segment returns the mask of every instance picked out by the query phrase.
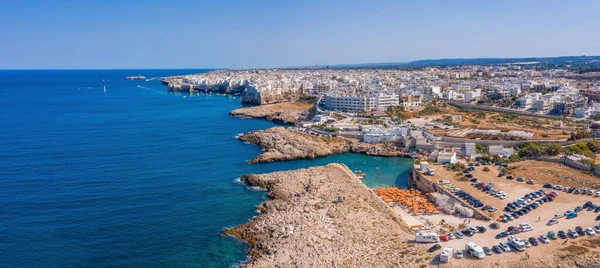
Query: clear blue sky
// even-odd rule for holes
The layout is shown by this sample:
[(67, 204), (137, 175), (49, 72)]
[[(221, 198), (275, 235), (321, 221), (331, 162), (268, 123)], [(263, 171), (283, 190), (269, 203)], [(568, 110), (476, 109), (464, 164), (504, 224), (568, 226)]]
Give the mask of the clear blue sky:
[(73, 68), (228, 68), (273, 67), (382, 62), (399, 62), (422, 59), (447, 58), (555, 56), (566, 55), (600, 55), (600, 1), (539, 1), (535, 0), (501, 1), (303, 1), (230, 1), (226, 0), (204, 1), (182, 1), (78, 0), (66, 1), (44, 0), (0, 0), (0, 69)]

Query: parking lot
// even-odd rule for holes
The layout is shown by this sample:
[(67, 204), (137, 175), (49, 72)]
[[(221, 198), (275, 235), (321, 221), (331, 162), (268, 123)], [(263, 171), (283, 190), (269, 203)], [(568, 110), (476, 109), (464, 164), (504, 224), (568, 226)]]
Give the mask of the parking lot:
[[(474, 242), (480, 246), (489, 248), (502, 242), (506, 242), (508, 238), (495, 239), (496, 235), (501, 232), (506, 231), (509, 226), (518, 226), (522, 223), (529, 223), (534, 230), (515, 234), (519, 239), (526, 240), (533, 236), (539, 242), (540, 235), (547, 235), (550, 230), (557, 234), (561, 229), (565, 232), (580, 226), (584, 229), (599, 224), (595, 219), (600, 213), (584, 209), (578, 212), (578, 216), (571, 219), (564, 217), (559, 217), (554, 225), (546, 225), (557, 214), (562, 214), (579, 206), (583, 206), (586, 202), (590, 201), (596, 204), (600, 204), (600, 198), (593, 195), (586, 195), (569, 193), (559, 190), (543, 188), (541, 184), (525, 184), (527, 180), (543, 181), (543, 179), (533, 178), (524, 178), (523, 182), (516, 181), (519, 176), (518, 170), (514, 171), (513, 179), (509, 179), (505, 176), (499, 177), (499, 166), (493, 165), (484, 165), (474, 166), (475, 170), (471, 172), (474, 178), (486, 185), (493, 181), (493, 188), (504, 192), (509, 195), (504, 200), (493, 196), (473, 186), (471, 181), (459, 181), (458, 171), (447, 170), (443, 165), (431, 165), (435, 170), (435, 175), (428, 176), (432, 181), (445, 180), (464, 191), (484, 204), (496, 207), (496, 212), (488, 213), (494, 219), (503, 214), (508, 213), (504, 211), (508, 203), (514, 202), (528, 194), (540, 190), (544, 190), (545, 194), (531, 200), (528, 204), (543, 198), (550, 192), (555, 192), (559, 194), (550, 202), (541, 203), (527, 213), (507, 223), (499, 222), (500, 229), (489, 229), (490, 222), (485, 222), (473, 220), (466, 226), (483, 226), (487, 229), (485, 233), (476, 233), (472, 236), (439, 243), (443, 247), (450, 247), (456, 249), (464, 249), (466, 242)], [(569, 238), (569, 242), (560, 238), (551, 240), (549, 244), (541, 244), (534, 246), (537, 250), (527, 250), (523, 252), (518, 252), (513, 249), (509, 252), (487, 256), (486, 259), (495, 260), (510, 258), (519, 259), (523, 257), (534, 258), (540, 258), (551, 252), (557, 251), (571, 243), (575, 240), (584, 238)], [(582, 185), (563, 180), (563, 186), (569, 186), (582, 187)], [(472, 261), (467, 258), (462, 260), (453, 259), (451, 263), (467, 261)], [(522, 205), (516, 209), (520, 209), (525, 206)], [(520, 165), (527, 165), (521, 161)], [(484, 172), (485, 167), (490, 170)], [(600, 238), (600, 234), (596, 235)]]

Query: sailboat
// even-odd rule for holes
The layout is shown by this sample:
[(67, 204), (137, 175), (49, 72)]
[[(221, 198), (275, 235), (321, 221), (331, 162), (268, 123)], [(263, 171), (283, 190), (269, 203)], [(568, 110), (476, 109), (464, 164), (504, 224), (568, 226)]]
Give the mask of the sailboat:
[(106, 86), (104, 84), (104, 92), (106, 92)]

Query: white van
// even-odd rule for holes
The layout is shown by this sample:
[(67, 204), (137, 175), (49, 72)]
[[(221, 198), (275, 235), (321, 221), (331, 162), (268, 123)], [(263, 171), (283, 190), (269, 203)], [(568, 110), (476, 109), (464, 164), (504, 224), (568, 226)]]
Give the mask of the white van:
[(513, 235), (510, 235), (508, 238), (508, 243), (516, 249), (521, 252), (525, 250), (526, 248), (525, 243), (520, 239)]
[(416, 236), (415, 241), (419, 243), (438, 243), (440, 240), (437, 234), (435, 233), (417, 233)]
[(440, 254), (439, 256), (440, 262), (447, 263), (452, 258), (453, 254), (453, 248), (444, 248), (444, 250)]
[(467, 253), (468, 253), (474, 257), (479, 259), (483, 259), (485, 256), (485, 254), (482, 248), (478, 245), (472, 242), (468, 242), (466, 245), (465, 249)]

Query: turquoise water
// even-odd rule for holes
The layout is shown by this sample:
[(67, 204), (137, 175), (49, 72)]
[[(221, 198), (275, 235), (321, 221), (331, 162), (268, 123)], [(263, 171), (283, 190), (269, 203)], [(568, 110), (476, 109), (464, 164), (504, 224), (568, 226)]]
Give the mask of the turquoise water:
[(93, 71), (0, 71), (0, 201), (0, 267), (96, 267), (101, 266), (140, 267), (228, 267), (246, 259), (247, 245), (232, 238), (220, 236), (223, 229), (244, 223), (256, 215), (256, 206), (266, 198), (265, 192), (252, 190), (236, 182), (240, 175), (293, 169), (336, 162), (341, 162), (367, 173), (366, 184), (371, 187), (394, 184), (405, 187), (411, 160), (402, 158), (375, 158), (356, 154), (338, 155), (311, 160), (251, 165), (247, 161), (262, 152), (256, 146), (243, 143), (234, 138), (238, 133), (271, 127), (275, 125), (261, 120), (246, 120), (228, 117), (228, 111), (242, 106), (238, 97), (168, 93), (159, 81), (126, 81), (125, 76), (141, 74), (149, 77), (196, 73), (205, 70), (97, 70)]

